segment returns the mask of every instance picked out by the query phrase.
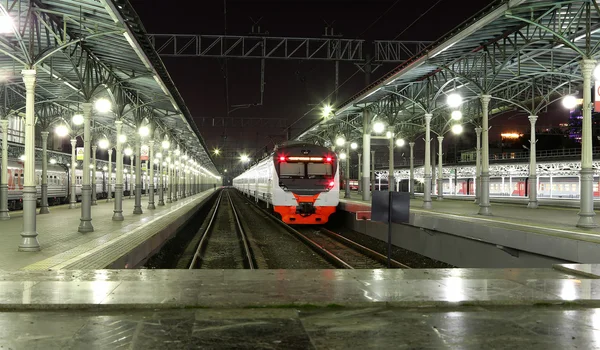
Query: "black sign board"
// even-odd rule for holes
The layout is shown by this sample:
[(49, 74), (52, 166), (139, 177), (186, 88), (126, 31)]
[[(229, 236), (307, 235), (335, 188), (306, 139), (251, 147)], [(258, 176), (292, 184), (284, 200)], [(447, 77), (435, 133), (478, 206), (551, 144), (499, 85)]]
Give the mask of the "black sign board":
[(374, 191), (372, 195), (371, 214), (371, 221), (384, 222), (388, 224), (388, 268), (391, 267), (391, 249), (392, 223), (409, 223), (410, 203), (410, 193), (402, 192)]

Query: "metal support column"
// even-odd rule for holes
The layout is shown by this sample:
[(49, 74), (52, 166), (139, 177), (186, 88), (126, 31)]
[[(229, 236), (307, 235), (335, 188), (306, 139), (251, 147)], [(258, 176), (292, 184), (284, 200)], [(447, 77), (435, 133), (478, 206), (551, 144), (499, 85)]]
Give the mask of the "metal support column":
[(163, 206), (165, 205), (164, 198), (164, 181), (163, 166), (164, 160), (161, 158), (160, 160), (159, 158), (158, 169), (159, 174), (158, 181), (159, 188), (158, 193), (159, 197), (158, 206)]
[(8, 141), (8, 120), (3, 118), (0, 122), (0, 127), (2, 130), (2, 161), (0, 177), (0, 220), (6, 220), (10, 219), (8, 208)]
[(492, 215), (491, 210), (489, 194), (490, 190), (489, 159), (489, 126), (488, 122), (489, 110), (489, 103), (491, 99), (491, 95), (484, 95), (480, 96), (482, 107), (482, 149), (481, 156), (482, 160), (481, 181), (480, 201), (479, 206), (480, 206), (478, 214), (482, 215)]
[(149, 140), (149, 158), (147, 162), (149, 170), (149, 184), (148, 188), (149, 194), (149, 198), (148, 209), (155, 209), (154, 194), (154, 140)]
[(528, 191), (529, 198), (528, 207), (533, 209), (538, 208), (537, 191), (537, 183), (538, 185), (537, 176), (536, 153), (536, 135), (535, 126), (538, 116), (528, 116), (531, 125), (530, 140), (530, 153), (529, 176), (529, 193)]
[(583, 111), (582, 134), (582, 147), (580, 179), (581, 183), (580, 190), (580, 205), (579, 218), (576, 226), (583, 228), (594, 228), (598, 226), (594, 220), (595, 213), (594, 211), (593, 180), (594, 172), (592, 164), (592, 122), (591, 111), (592, 107), (591, 90), (591, 79), (592, 73), (596, 65), (596, 61), (591, 59), (583, 59), (580, 64), (583, 77)]
[(437, 189), (437, 200), (439, 201), (443, 200), (443, 169), (442, 164), (443, 160), (443, 141), (444, 137), (443, 136), (439, 136), (437, 137), (438, 141), (438, 167), (437, 182), (438, 180)]
[(409, 142), (410, 153), (410, 157), (409, 161), (410, 165), (409, 176), (409, 188), (410, 198), (415, 198), (414, 183), (414, 147), (415, 143), (413, 142)]
[(131, 199), (133, 194), (134, 194), (133, 186), (134, 178), (134, 165), (135, 153), (132, 153), (131, 157), (130, 155), (130, 163), (129, 180), (128, 185), (129, 195), (129, 199)]
[(136, 135), (135, 148), (134, 152), (136, 156), (135, 169), (135, 182), (134, 205), (133, 214), (142, 214), (143, 212), (141, 204), (142, 188), (142, 180), (143, 174), (141, 168), (141, 137), (138, 132)]
[(167, 163), (167, 170), (168, 188), (168, 192), (167, 203), (172, 203), (173, 186), (172, 167), (173, 169), (172, 163), (173, 165), (172, 153), (174, 152), (170, 151), (168, 153), (168, 157), (169, 161)]
[(49, 132), (47, 131), (41, 131), (42, 143), (42, 163), (41, 186), (41, 204), (39, 214), (46, 214), (50, 213), (48, 207), (48, 182), (47, 165), (48, 161), (47, 154), (47, 144)]
[(388, 191), (392, 193), (395, 189), (394, 165), (394, 148), (395, 136), (394, 131), (395, 130), (391, 129), (389, 131), (391, 132), (391, 136), (388, 141), (389, 141), (389, 154), (388, 177)]
[(107, 202), (111, 202), (110, 201), (112, 197), (112, 154), (113, 150), (111, 146), (108, 149), (108, 164), (107, 181), (106, 179), (107, 187)]
[(71, 182), (70, 195), (70, 200), (69, 209), (75, 209), (77, 200), (76, 197), (76, 171), (75, 173), (77, 163), (76, 162), (76, 144), (77, 142), (74, 136), (70, 141), (72, 149), (71, 153), (70, 182)]
[(97, 147), (98, 146), (94, 145), (90, 148), (92, 148), (92, 155), (91, 184), (92, 188), (91, 201), (91, 205), (93, 206), (97, 205), (97, 193), (96, 174), (97, 170), (96, 163)]
[(426, 129), (425, 136), (425, 150), (424, 173), (424, 190), (423, 209), (432, 209), (431, 196), (431, 158), (431, 150), (430, 146), (431, 140), (431, 136), (430, 123), (432, 118), (432, 114), (425, 114)]
[(122, 207), (123, 193), (123, 176), (124, 170), (123, 161), (122, 144), (119, 139), (122, 132), (122, 126), (123, 122), (120, 120), (115, 120), (116, 130), (116, 148), (115, 152), (116, 166), (116, 173), (115, 194), (114, 207), (112, 219), (114, 221), (120, 221), (124, 220)]
[(91, 136), (91, 116), (92, 104), (88, 102), (82, 104), (84, 120), (84, 157), (82, 170), (83, 176), (82, 193), (81, 216), (78, 231), (81, 233), (93, 232), (94, 230), (92, 223), (91, 210), (92, 189), (90, 179), (90, 172)]
[[(372, 190), (375, 190), (375, 151), (371, 151), (371, 165), (370, 174), (371, 186)], [(380, 185), (378, 189), (379, 191), (380, 189)]]
[(357, 185), (358, 193), (362, 193), (363, 184), (362, 183), (362, 154), (359, 152), (357, 152), (358, 160), (358, 164), (357, 171), (358, 169)]
[(346, 156), (345, 171), (344, 178), (344, 182), (345, 186), (344, 187), (345, 191), (344, 198), (349, 198), (351, 197), (350, 192), (350, 162), (351, 158), (350, 151), (350, 143), (346, 141), (346, 150), (345, 148)]
[(38, 234), (36, 230), (36, 213), (37, 195), (35, 181), (35, 97), (36, 71), (32, 69), (22, 71), (23, 80), (26, 88), (25, 132), (25, 154), (24, 169), (23, 206), (23, 230), (21, 233), (21, 241), (18, 247), (19, 251), (31, 252), (40, 250), (40, 246), (37, 238)]
[[(482, 128), (478, 126), (475, 128), (476, 136), (476, 167), (475, 172), (476, 176), (475, 181), (475, 198), (474, 203), (478, 205), (480, 201), (481, 185), (481, 138)], [(465, 192), (466, 196), (470, 193)]]
[(370, 159), (371, 153), (370, 148), (371, 144), (370, 131), (369, 129), (370, 125), (370, 112), (367, 110), (363, 110), (363, 154), (362, 158), (363, 162), (362, 167), (362, 200), (370, 201), (371, 197), (370, 178)]

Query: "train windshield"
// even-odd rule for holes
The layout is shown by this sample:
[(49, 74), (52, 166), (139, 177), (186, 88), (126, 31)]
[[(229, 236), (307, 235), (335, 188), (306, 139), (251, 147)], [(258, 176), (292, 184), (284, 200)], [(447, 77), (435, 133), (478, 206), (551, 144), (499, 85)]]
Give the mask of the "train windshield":
[(320, 179), (331, 178), (333, 175), (333, 168), (331, 163), (292, 162), (283, 162), (279, 164), (279, 176), (283, 179)]

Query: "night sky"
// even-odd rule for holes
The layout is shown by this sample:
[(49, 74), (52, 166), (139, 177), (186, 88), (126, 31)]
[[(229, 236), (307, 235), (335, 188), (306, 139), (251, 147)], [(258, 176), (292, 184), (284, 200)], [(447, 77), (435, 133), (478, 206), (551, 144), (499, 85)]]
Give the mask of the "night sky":
[[(250, 33), (254, 21), (259, 21), (261, 31), (277, 37), (323, 37), (326, 23), (333, 23), (334, 34), (341, 34), (343, 38), (371, 40), (435, 40), (448, 32), (486, 6), (491, 1), (479, 0), (434, 0), (410, 1), (406, 0), (336, 1), (226, 1), (227, 19), (225, 27), (224, 1), (175, 0), (165, 1), (130, 0), (149, 34), (213, 34), (246, 35)], [(294, 137), (319, 117), (319, 107), (323, 101), (334, 101), (326, 98), (334, 92), (335, 71), (333, 62), (288, 60), (266, 60), (264, 106), (236, 110), (228, 116), (237, 117), (286, 118), (289, 124), (296, 122), (291, 131)], [(223, 60), (214, 58), (164, 58), (165, 64), (195, 119), (227, 116)], [(277, 128), (256, 130), (250, 129), (206, 127), (200, 129), (210, 149), (217, 148), (234, 150), (250, 154), (285, 139), (285, 131)], [(228, 59), (230, 105), (250, 104), (260, 102), (260, 60)], [(338, 101), (341, 103), (365, 86), (364, 74), (358, 73), (340, 88)], [(506, 116), (493, 121), (492, 125), (524, 130), (529, 125), (525, 114), (520, 117)], [(352, 63), (340, 63), (340, 83), (345, 81), (358, 70)], [(392, 63), (379, 67), (372, 76), (372, 82), (395, 67)], [(235, 159), (215, 159), (219, 170), (234, 165)], [(367, 43), (364, 48), (372, 51), (372, 43)], [(544, 120), (542, 115), (539, 124), (545, 126)], [(417, 19), (428, 9), (427, 15)]]

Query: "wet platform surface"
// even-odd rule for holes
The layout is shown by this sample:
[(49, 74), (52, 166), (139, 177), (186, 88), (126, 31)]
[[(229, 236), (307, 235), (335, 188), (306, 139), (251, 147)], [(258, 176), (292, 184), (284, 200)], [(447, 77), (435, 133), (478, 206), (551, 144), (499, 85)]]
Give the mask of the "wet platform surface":
[(223, 310), (201, 309), (105, 311), (0, 312), (0, 348), (6, 349), (204, 349), (385, 349), (591, 349), (600, 347), (600, 308), (585, 309), (573, 307), (465, 307), (457, 309), (404, 309), (385, 307), (356, 309), (349, 308), (327, 309), (294, 308), (278, 309), (229, 309)]
[[(528, 209), (525, 204), (491, 203), (492, 216), (486, 216), (478, 215), (479, 206), (470, 201), (447, 199), (440, 201), (433, 197), (431, 210), (422, 209), (423, 202), (422, 198), (411, 199), (411, 211), (417, 213), (425, 215), (443, 215), (461, 220), (516, 229), (538, 233), (554, 235), (596, 242), (600, 242), (600, 228), (588, 229), (576, 228), (578, 208), (542, 207), (535, 209)], [(350, 199), (344, 199), (341, 192), (341, 207), (345, 210), (351, 212), (361, 212), (370, 211), (371, 201), (363, 201), (359, 194), (353, 192)]]
[[(142, 197), (143, 214), (133, 215), (134, 199), (123, 199), (124, 221), (112, 221), (114, 203), (98, 199), (98, 205), (92, 207), (92, 222), (95, 232), (85, 233), (78, 233), (78, 227), (80, 220), (81, 208), (69, 209), (67, 205), (50, 207), (50, 214), (37, 215), (37, 229), (41, 252), (19, 252), (17, 248), (21, 240), (22, 222), (22, 213), (11, 213), (11, 219), (0, 223), (2, 242), (0, 246), (0, 270), (38, 270), (59, 269), (73, 267), (97, 269), (106, 267), (109, 263), (137, 245), (142, 240), (172, 222), (183, 213), (215, 191), (209, 190), (199, 194), (160, 206), (152, 210), (146, 209), (148, 202), (147, 196)], [(155, 196), (155, 203), (158, 204), (158, 196)]]
[(106, 309), (203, 307), (208, 308), (276, 307), (302, 305), (321, 307), (340, 306), (349, 307), (381, 305), (410, 307), (472, 305), (510, 305), (571, 304), (600, 306), (600, 276), (595, 265), (558, 265), (553, 268), (531, 269), (452, 269), (376, 270), (143, 270), (17, 271), (0, 273), (0, 309)]

